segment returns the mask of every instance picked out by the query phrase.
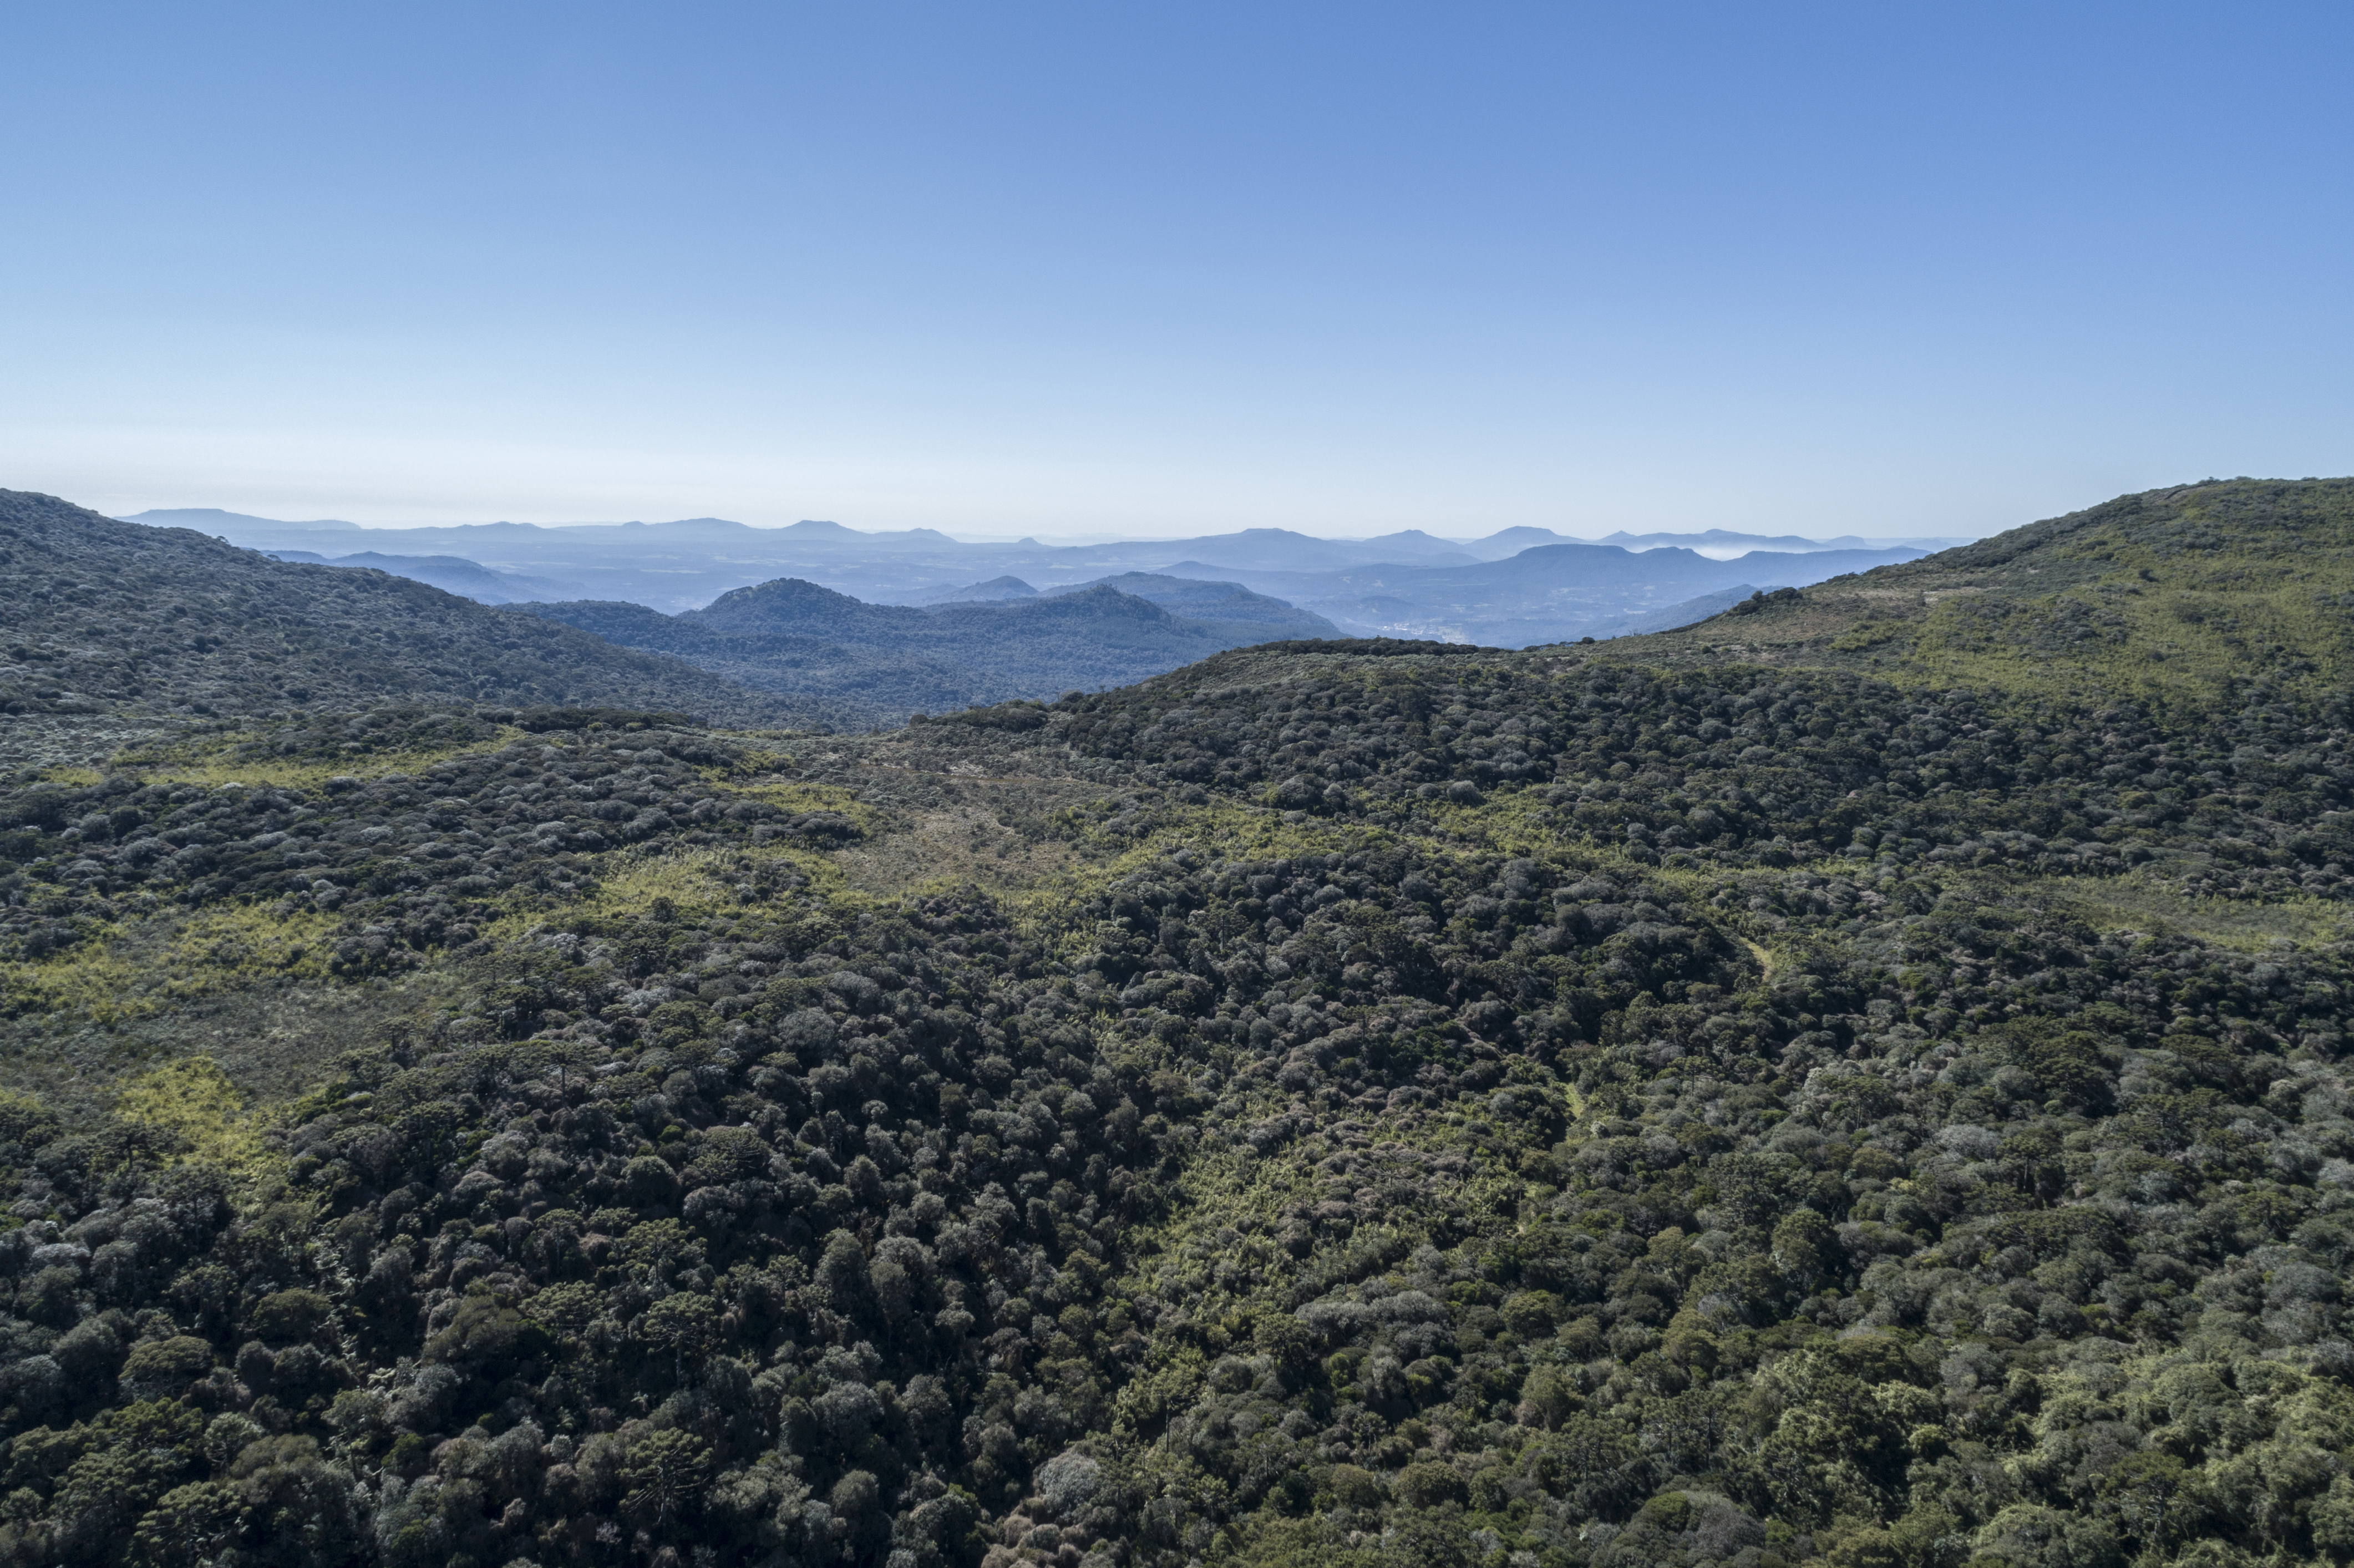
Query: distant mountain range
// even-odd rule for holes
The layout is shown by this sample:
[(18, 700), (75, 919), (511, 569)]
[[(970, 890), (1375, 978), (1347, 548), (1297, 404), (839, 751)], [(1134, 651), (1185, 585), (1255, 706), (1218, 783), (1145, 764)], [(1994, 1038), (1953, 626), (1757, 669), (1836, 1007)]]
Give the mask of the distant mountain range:
[(1653, 533), (1641, 535), (1617, 532), (1592, 543), (1618, 546), (1634, 551), (1663, 547), (1681, 547), (1723, 559), (1755, 551), (1808, 553), (1834, 551), (1882, 551), (1893, 548), (1911, 548), (1926, 554), (1967, 543), (1965, 538), (1927, 536), (1872, 539), (1846, 535), (1819, 540), (1787, 535), (1770, 536), (1713, 529), (1696, 534)]
[(1662, 630), (1701, 620), (1755, 589), (1810, 585), (1839, 576), (1921, 557), (1918, 548), (1751, 553), (1721, 561), (1679, 546), (1634, 551), (1619, 546), (1568, 543), (1538, 546), (1500, 561), (1441, 567), (1376, 566), (1322, 572), (1241, 571), (1193, 560), (1171, 567), (1173, 577), (1233, 576), (1245, 586), (1322, 615), (1350, 635), (1408, 637), (1512, 647)]
[(1235, 583), (1143, 573), (1129, 573), (1080, 585), (1039, 590), (1017, 577), (1005, 577), (949, 591), (934, 602), (942, 605), (1018, 601), (1108, 588), (1140, 598), (1189, 619), (1225, 628), (1251, 641), (1292, 638), (1324, 638), (1342, 635), (1338, 627), (1320, 615), (1295, 608), (1285, 600), (1254, 592)]
[(928, 608), (870, 604), (806, 581), (785, 578), (728, 592), (705, 609), (673, 617), (634, 603), (576, 601), (494, 608), (410, 577), (429, 572), (484, 593), (527, 586), (462, 558), (342, 554), (329, 562), (278, 559), (195, 531), (131, 524), (39, 494), (0, 490), (0, 714), (205, 719), (289, 715), (321, 705), (408, 703), (529, 708), (561, 705), (680, 712), (736, 725), (858, 730), (973, 705), (1129, 683), (1229, 649), (1273, 641), (1340, 636), (1330, 621), (1233, 584), (1142, 576), (1008, 600)]
[(0, 714), (189, 720), (281, 715), (307, 709), (408, 704), (462, 707), (610, 706), (690, 713), (740, 725), (814, 726), (854, 723), (859, 715), (747, 688), (672, 658), (614, 645), (569, 627), (479, 604), (397, 575), (275, 560), (193, 531), (131, 525), (44, 494), (0, 490)]
[(1330, 621), (1231, 584), (1135, 576), (1050, 594), (1002, 592), (997, 598), (921, 608), (870, 604), (801, 579), (782, 579), (732, 591), (706, 608), (672, 617), (633, 603), (595, 601), (520, 605), (526, 613), (580, 628), (616, 644), (667, 654), (753, 689), (864, 714), (873, 723), (899, 723), (912, 712), (939, 712), (981, 704), (1125, 684), (1225, 650), (1274, 641), (1341, 636)]
[(369, 568), (421, 582), (489, 605), (538, 599), (578, 592), (579, 585), (493, 570), (471, 560), (452, 556), (389, 556), (372, 551), (332, 557), (300, 549), (264, 552), (278, 560), (352, 568)]
[[(134, 522), (194, 528), (282, 556), (377, 567), (493, 604), (534, 599), (639, 605), (670, 616), (696, 609), (736, 589), (790, 577), (878, 607), (1018, 601), (1108, 582), (1188, 620), (1279, 627), (1261, 604), (1232, 615), (1198, 599), (1176, 601), (1169, 579), (1225, 584), (1309, 612), (1289, 635), (1406, 635), (1517, 646), (1650, 629), (1701, 616), (1730, 590), (1800, 585), (1913, 557), (1950, 541), (1819, 540), (1714, 530), (1691, 535), (1619, 533), (1597, 544), (1525, 525), (1464, 541), (1412, 529), (1362, 540), (1333, 540), (1267, 527), (1185, 539), (1055, 545), (1035, 540), (966, 545), (931, 529), (866, 533), (823, 520), (763, 529), (706, 516), (658, 524), (486, 524), (366, 530), (338, 520), (290, 523), (208, 509), (141, 513)], [(361, 557), (352, 548), (363, 541), (382, 550)]]

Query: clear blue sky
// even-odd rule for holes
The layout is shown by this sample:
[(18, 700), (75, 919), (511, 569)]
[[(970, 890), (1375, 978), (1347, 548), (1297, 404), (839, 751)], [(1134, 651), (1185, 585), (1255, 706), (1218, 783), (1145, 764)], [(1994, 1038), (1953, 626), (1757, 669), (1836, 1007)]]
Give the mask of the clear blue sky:
[(2208, 476), (2354, 471), (2352, 6), (2333, 5), (117, 5), (13, 6), (0, 114), (0, 485), (59, 493), (113, 512), (189, 504), (364, 522), (720, 516), (990, 532), (1171, 533), (1271, 524), (1329, 533), (1735, 526), (1875, 534), (1977, 534), (2146, 486)]

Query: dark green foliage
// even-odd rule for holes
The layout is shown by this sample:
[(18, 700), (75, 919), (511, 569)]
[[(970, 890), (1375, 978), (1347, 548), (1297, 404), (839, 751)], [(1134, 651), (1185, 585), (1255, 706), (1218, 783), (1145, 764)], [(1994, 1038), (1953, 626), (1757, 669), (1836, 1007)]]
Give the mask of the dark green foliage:
[[(547, 726), (544, 742), (457, 754), (410, 774), (333, 778), (320, 789), (137, 784), (120, 777), (86, 789), (32, 789), (52, 831), (30, 826), (15, 840), (16, 863), (0, 863), (0, 957), (52, 955), (162, 895), (191, 909), (228, 901), (270, 900), (281, 914), (315, 908), (339, 916), (328, 967), (352, 979), (412, 967), (428, 949), (468, 944), (491, 901), (519, 889), (578, 891), (591, 880), (585, 856), (619, 844), (690, 849), (777, 842), (839, 844), (861, 833), (851, 819), (830, 810), (794, 811), (723, 792), (697, 770), (742, 765), (744, 750), (700, 733), (652, 728), (633, 715), (625, 727)], [(363, 766), (371, 751), (489, 738), (504, 717), (377, 711), (273, 728), (239, 749), (240, 758), (303, 759), (327, 754)], [(524, 1033), (559, 998), (543, 984), (510, 991), (507, 1028)], [(803, 880), (785, 866), (748, 871), (759, 894), (785, 893)]]
[[(0, 1234), (0, 1561), (810, 1564), (896, 1568), (1741, 1564), (1933, 1568), (2354, 1559), (2354, 1084), (2348, 1081), (2338, 697), (2282, 683), (2228, 707), (1881, 683), (1853, 670), (1645, 668), (1560, 655), (1292, 646), (1229, 655), (1125, 692), (961, 715), (775, 771), (730, 738), (641, 717), (455, 757), (419, 776), (260, 791), (40, 783), (6, 800), (34, 855), (9, 885), (19, 939), (145, 894), (204, 907), (298, 897), (288, 847), (315, 844), (354, 920), (335, 995), (429, 975), (445, 989), (267, 1122), (267, 1168), (232, 1182), (154, 1126), (0, 1100), (10, 1228)], [(1035, 827), (1080, 869), (1020, 901), (948, 885), (861, 895), (832, 880), (889, 849), (903, 820), (1007, 775), (1067, 781), (1073, 805)], [(395, 734), (489, 747), (488, 717), (418, 713), (285, 730), (292, 758)], [(627, 901), (599, 892), (675, 850), (746, 874)], [(465, 877), (426, 850), (472, 833)], [(286, 840), (167, 869), (180, 853)]]
[[(1567, 659), (1405, 660), (1370, 679), (1341, 662), (1259, 683), (1249, 677), (1277, 670), (1265, 652), (1225, 655), (1186, 677), (1055, 705), (1052, 730), (1088, 752), (1128, 758), (1170, 782), (1257, 792), (1285, 809), (1394, 823), (1437, 804), (1475, 804), (1488, 790), (1544, 785), (1560, 830), (1622, 845), (1638, 862), (1775, 867), (1837, 853), (1864, 870), (1944, 864), (2115, 875), (2155, 860), (2193, 895), (2308, 893), (2341, 897), (2354, 848), (2338, 814), (2354, 791), (2342, 706), (2310, 707), (2254, 694), (2229, 708), (2161, 716), (2123, 703), (2087, 711), (1959, 691), (1922, 694), (1836, 672), (1712, 669), (1669, 673)], [(1787, 880), (1778, 896), (1809, 896), (1818, 876)]]
[(1321, 616), (1229, 582), (1199, 580), (1145, 572), (1129, 572), (1056, 591), (1066, 594), (1106, 588), (1148, 600), (1186, 620), (1201, 624), (1235, 644), (1337, 635), (1339, 629)]

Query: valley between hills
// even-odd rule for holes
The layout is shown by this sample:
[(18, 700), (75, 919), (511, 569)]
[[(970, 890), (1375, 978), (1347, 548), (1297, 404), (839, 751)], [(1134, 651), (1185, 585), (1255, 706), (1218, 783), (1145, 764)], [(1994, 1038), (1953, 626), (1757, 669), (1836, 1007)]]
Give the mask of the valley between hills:
[[(1678, 630), (1515, 650), (1383, 638), (1256, 641), (1110, 689), (937, 711), (878, 731), (851, 685), (755, 680), (764, 629), (610, 606), (641, 643), (374, 573), (285, 561), (9, 492), (0, 501), (8, 691), (0, 751), (0, 1563), (1044, 1568), (2093, 1567), (2354, 1561), (2354, 1132), (2347, 1065), (2353, 852), (2354, 481), (2240, 481), (2136, 494), (1938, 554), (1751, 599)], [(864, 607), (839, 612), (880, 659), (908, 656)]]

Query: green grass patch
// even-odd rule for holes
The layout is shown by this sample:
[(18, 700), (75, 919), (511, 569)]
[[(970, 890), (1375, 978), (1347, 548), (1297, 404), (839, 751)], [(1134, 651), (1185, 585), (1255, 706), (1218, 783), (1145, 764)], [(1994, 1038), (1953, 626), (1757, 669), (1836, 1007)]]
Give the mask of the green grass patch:
[(265, 1117), (247, 1107), (244, 1097), (212, 1056), (202, 1055), (165, 1065), (127, 1082), (110, 1107), (118, 1118), (154, 1126), (173, 1133), (186, 1145), (186, 1160), (215, 1165), (247, 1180), (263, 1174), (284, 1161), (260, 1137)]
[(397, 747), (343, 754), (309, 752), (281, 757), (267, 750), (268, 735), (254, 732), (201, 737), (156, 747), (135, 748), (118, 754), (111, 763), (111, 770), (137, 772), (152, 782), (193, 782), (216, 787), (231, 784), (281, 787), (313, 792), (337, 778), (375, 779), (396, 773), (412, 774), (461, 756), (496, 751), (536, 737), (519, 728), (503, 725), (486, 736), (450, 745)]
[(328, 938), (336, 926), (334, 917), (313, 910), (280, 916), (261, 905), (216, 906), (193, 916), (165, 915), (101, 929), (91, 938), (49, 958), (0, 964), (0, 1012), (36, 1012), (102, 1025), (150, 1015), (168, 1004), (214, 995), (266, 980), (323, 978)]
[(775, 779), (737, 782), (731, 780), (724, 768), (702, 769), (715, 788), (731, 797), (762, 802), (782, 811), (801, 815), (820, 811), (834, 812), (850, 820), (861, 834), (871, 836), (886, 829), (885, 815), (851, 789), (836, 786)]
[(2095, 929), (2189, 937), (2211, 945), (2258, 952), (2285, 945), (2305, 949), (2340, 946), (2354, 938), (2354, 909), (2343, 903), (2306, 895), (2264, 901), (2191, 896), (2140, 873), (2113, 879), (2074, 878), (2046, 880), (2040, 886), (2052, 904), (2079, 916)]

